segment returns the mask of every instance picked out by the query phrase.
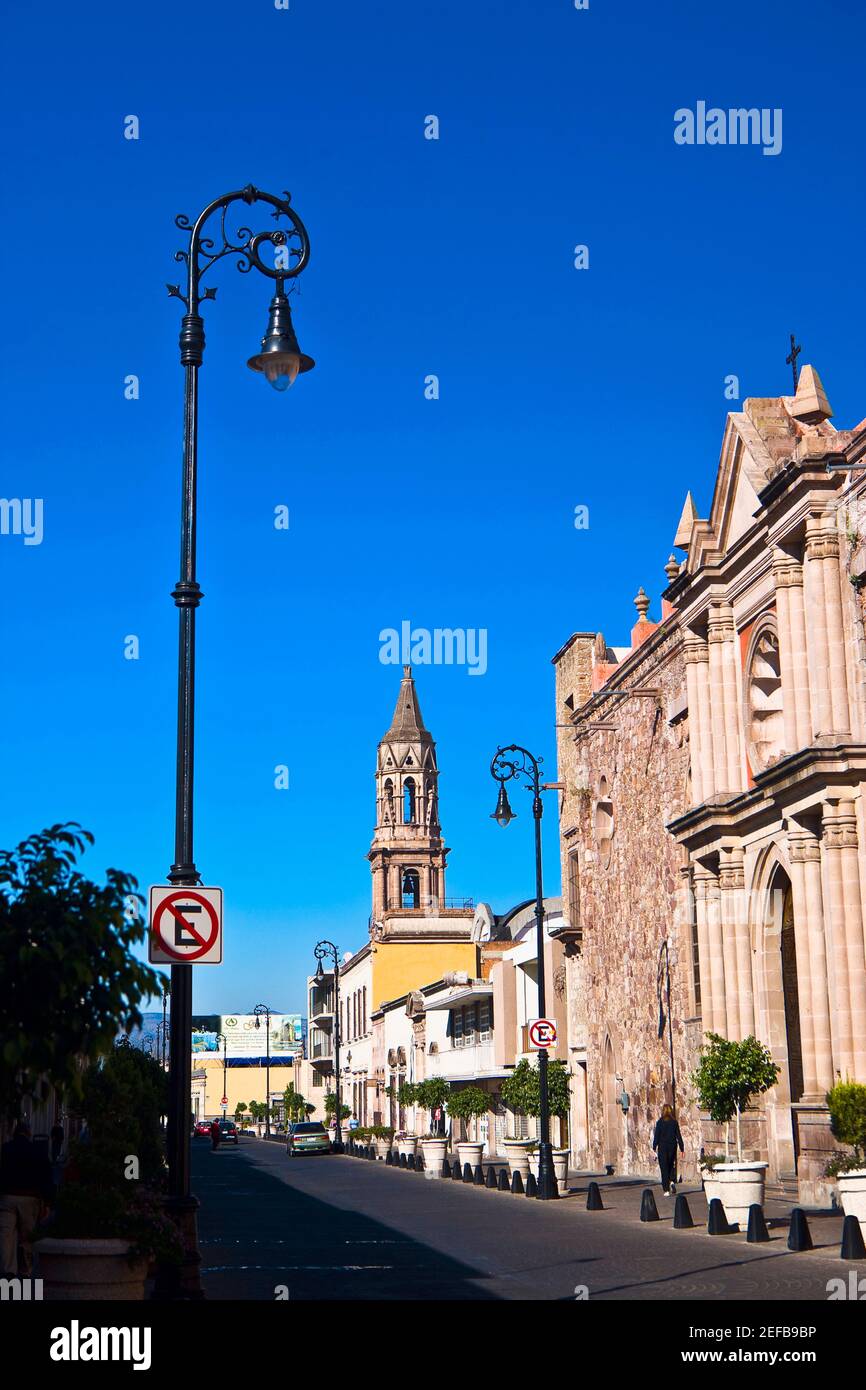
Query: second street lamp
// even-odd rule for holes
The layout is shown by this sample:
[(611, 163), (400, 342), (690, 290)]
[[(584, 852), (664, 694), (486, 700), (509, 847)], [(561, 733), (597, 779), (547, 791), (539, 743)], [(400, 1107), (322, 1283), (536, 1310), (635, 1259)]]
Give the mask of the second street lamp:
[[(516, 817), (510, 805), (505, 784), (509, 779), (523, 779), (533, 794), (533, 814), (535, 826), (536, 936), (538, 1011), (540, 1017), (546, 1017), (544, 929), (541, 822), (543, 812), (540, 778), (540, 761), (527, 750), (516, 744), (498, 748), (491, 764), (491, 776), (500, 783), (496, 807), (492, 817), (504, 829)], [(538, 1049), (540, 1116), (538, 1198), (542, 1200), (558, 1199), (559, 1192), (555, 1174), (550, 1136), (550, 1121), (547, 1048)]]
[(318, 964), (315, 976), (316, 984), (320, 986), (324, 983), (325, 973), (322, 966), (323, 959), (329, 959), (333, 965), (334, 983), (333, 1010), (333, 1026), (336, 1121), (334, 1152), (343, 1153), (341, 1109), (342, 1103), (340, 1064), (340, 1012), (339, 989), (339, 954), (335, 944), (324, 938), (313, 949)]
[(256, 1029), (260, 1029), (262, 1015), (266, 1020), (266, 1098), (265, 1129), (266, 1137), (270, 1137), (270, 1114), (271, 1110), (270, 1087), (270, 1021), (271, 1011), (267, 1005), (257, 1005), (253, 1011), (256, 1021), (255, 1025)]

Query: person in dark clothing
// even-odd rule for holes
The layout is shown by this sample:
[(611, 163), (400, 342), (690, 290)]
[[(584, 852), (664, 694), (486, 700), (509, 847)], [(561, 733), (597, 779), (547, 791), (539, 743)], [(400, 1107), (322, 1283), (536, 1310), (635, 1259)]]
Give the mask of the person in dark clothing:
[(18, 1122), (12, 1139), (3, 1144), (0, 1150), (0, 1273), (5, 1277), (17, 1277), (18, 1249), (22, 1251), (23, 1275), (30, 1276), (32, 1266), (32, 1234), (53, 1196), (51, 1167), (46, 1154), (40, 1152), (33, 1144), (29, 1124)]
[(50, 1132), (51, 1160), (54, 1164), (59, 1160), (63, 1147), (65, 1135), (62, 1123), (57, 1122), (53, 1126)]
[(655, 1125), (652, 1146), (657, 1155), (660, 1170), (661, 1186), (666, 1197), (675, 1194), (676, 1159), (677, 1147), (684, 1153), (684, 1145), (679, 1126), (671, 1106), (666, 1104), (663, 1107), (661, 1116)]
[(212, 1150), (216, 1151), (220, 1143), (221, 1133), (218, 1120), (214, 1119), (210, 1127), (210, 1131), (212, 1144)]

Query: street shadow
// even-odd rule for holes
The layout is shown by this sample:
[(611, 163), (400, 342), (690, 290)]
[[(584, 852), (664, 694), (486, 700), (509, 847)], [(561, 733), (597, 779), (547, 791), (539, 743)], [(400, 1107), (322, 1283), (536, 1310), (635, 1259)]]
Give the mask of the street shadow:
[[(229, 1300), (264, 1300), (401, 1301), (496, 1301), (496, 1294), (479, 1285), (488, 1275), (366, 1215), (333, 1205), (270, 1174), (268, 1170), (244, 1161), (236, 1147), (221, 1147), (213, 1154), (205, 1143), (192, 1146), (193, 1189), (201, 1204), (198, 1217), (202, 1284), (207, 1298)], [(344, 1173), (344, 1160), (323, 1156), (304, 1159), (304, 1163), (338, 1164)]]

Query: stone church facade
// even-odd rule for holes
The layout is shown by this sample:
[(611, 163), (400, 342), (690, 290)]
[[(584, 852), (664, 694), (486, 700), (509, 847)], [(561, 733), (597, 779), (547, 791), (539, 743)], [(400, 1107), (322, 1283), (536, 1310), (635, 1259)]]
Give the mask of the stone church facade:
[(696, 1108), (689, 1080), (705, 1032), (738, 1039), (753, 1033), (768, 1045), (781, 1069), (778, 1085), (747, 1113), (746, 1156), (767, 1159), (770, 1182), (785, 1184), (805, 1202), (826, 1201), (830, 1186), (822, 1173), (833, 1142), (823, 1096), (838, 1077), (866, 1081), (866, 646), (863, 605), (866, 546), (861, 542), (866, 426), (837, 431), (818, 373), (804, 365), (794, 396), (751, 399), (727, 418), (710, 517), (700, 519), (689, 496), (677, 532), (659, 622), (650, 621), (643, 589), (629, 647), (611, 648), (598, 633), (576, 633), (554, 658), (561, 792), (561, 846), (565, 911), (580, 943), (569, 952), (570, 1046), (574, 1065), (586, 1067), (586, 1106), (571, 1127), (586, 1134), (586, 1160), (628, 1172), (649, 1171), (651, 1127), (663, 1101), (675, 1100), (687, 1147), (686, 1172), (694, 1173), (701, 1146), (717, 1151), (723, 1136)]

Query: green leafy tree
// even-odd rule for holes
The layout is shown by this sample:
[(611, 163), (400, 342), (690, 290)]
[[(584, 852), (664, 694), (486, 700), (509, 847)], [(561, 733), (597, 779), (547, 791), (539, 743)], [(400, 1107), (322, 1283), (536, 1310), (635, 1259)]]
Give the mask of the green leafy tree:
[(730, 1120), (736, 1118), (737, 1161), (742, 1161), (741, 1115), (753, 1096), (766, 1092), (776, 1084), (780, 1070), (768, 1048), (751, 1035), (740, 1041), (726, 1039), (709, 1031), (706, 1036), (709, 1041), (701, 1050), (699, 1065), (692, 1078), (699, 1104), (713, 1120), (726, 1126), (726, 1157), (730, 1151)]
[[(503, 1082), (500, 1091), (501, 1101), (516, 1114), (538, 1117), (541, 1112), (540, 1081), (538, 1066), (524, 1058)], [(550, 1114), (562, 1118), (568, 1114), (570, 1105), (570, 1085), (567, 1069), (562, 1061), (555, 1060), (548, 1063), (548, 1098)]]
[(44, 1098), (50, 1086), (73, 1098), (80, 1095), (84, 1064), (108, 1053), (119, 1032), (141, 1025), (140, 1001), (161, 991), (162, 978), (133, 955), (133, 948), (146, 938), (144, 914), (128, 910), (131, 902), (142, 904), (134, 877), (111, 868), (102, 887), (78, 872), (75, 861), (94, 838), (75, 823), (57, 824), (22, 841), (14, 850), (0, 852), (0, 1017), (0, 1103), (9, 1115), (18, 1115), (24, 1097)]
[(447, 1098), (448, 1111), (452, 1118), (460, 1119), (465, 1123), (473, 1119), (479, 1119), (489, 1112), (492, 1097), (480, 1087), (473, 1085), (469, 1085), (457, 1090), (451, 1089)]
[(241, 1124), (248, 1109), (246, 1102), (240, 1102), (236, 1105), (235, 1112), (235, 1119), (238, 1124)]
[(401, 1087), (399, 1095), (400, 1102), (403, 1106), (413, 1104), (430, 1113), (432, 1129), (434, 1111), (445, 1106), (450, 1094), (450, 1084), (442, 1077), (432, 1077), (416, 1083), (406, 1083)]
[(837, 1151), (825, 1170), (828, 1176), (836, 1176), (847, 1171), (866, 1167), (866, 1085), (855, 1082), (847, 1081), (838, 1083), (825, 1095), (830, 1114), (830, 1124), (833, 1135), (842, 1143), (850, 1146), (854, 1151), (853, 1155), (847, 1155)]
[[(336, 1115), (337, 1101), (335, 1092), (330, 1092), (325, 1096), (324, 1107), (326, 1117), (330, 1118)], [(340, 1114), (341, 1121), (349, 1118), (351, 1112), (347, 1105), (341, 1103)]]

